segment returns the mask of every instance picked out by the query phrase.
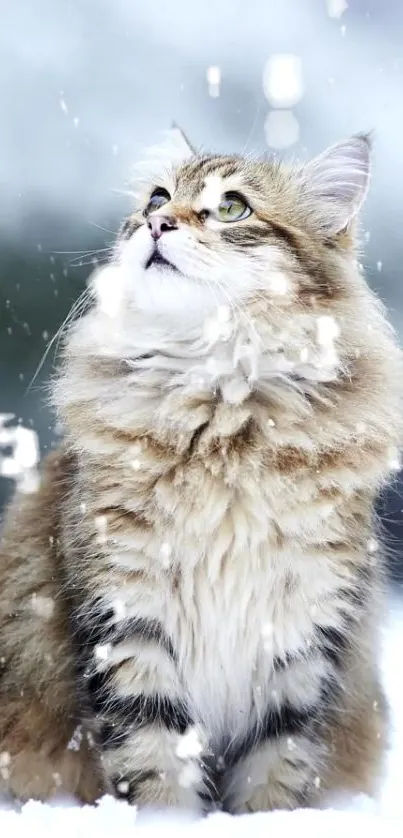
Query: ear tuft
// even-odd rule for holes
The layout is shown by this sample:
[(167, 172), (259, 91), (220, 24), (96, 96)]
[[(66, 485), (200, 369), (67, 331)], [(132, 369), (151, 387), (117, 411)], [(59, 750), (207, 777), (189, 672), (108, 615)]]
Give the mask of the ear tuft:
[(334, 235), (347, 228), (360, 209), (366, 197), (370, 180), (372, 136), (364, 133), (355, 135), (349, 139), (330, 147), (303, 167), (303, 183), (304, 193), (314, 200), (314, 210), (321, 227), (327, 235)]
[(143, 199), (151, 181), (165, 176), (172, 166), (178, 166), (194, 156), (197, 152), (192, 148), (183, 132), (174, 122), (170, 129), (163, 132), (159, 143), (143, 150), (142, 159), (138, 161), (132, 169), (130, 181), (130, 192), (136, 203)]
[(187, 135), (179, 125), (173, 120), (171, 127), (171, 131), (173, 135), (174, 141), (176, 141), (178, 145), (182, 147), (184, 155), (186, 155), (185, 159), (197, 155), (197, 150), (189, 140)]

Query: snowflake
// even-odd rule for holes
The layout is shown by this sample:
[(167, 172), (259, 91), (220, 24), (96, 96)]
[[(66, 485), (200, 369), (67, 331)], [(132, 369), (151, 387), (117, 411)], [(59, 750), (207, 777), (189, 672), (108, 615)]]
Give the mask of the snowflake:
[(302, 65), (299, 56), (291, 54), (275, 54), (267, 60), (263, 73), (263, 89), (266, 97), (273, 108), (289, 108), (294, 106), (299, 102), (303, 95), (304, 90), (302, 76)]
[(273, 633), (273, 625), (271, 622), (267, 622), (261, 629), (261, 633), (264, 638), (268, 638), (272, 637)]
[(0, 450), (0, 474), (13, 479), (17, 481), (18, 488), (21, 492), (30, 493), (37, 491), (40, 482), (37, 468), (40, 457), (39, 441), (36, 432), (21, 425), (14, 427), (4, 427), (13, 418), (13, 414), (0, 414), (0, 446), (10, 446), (12, 450), (11, 455), (2, 457)]
[(168, 558), (170, 557), (172, 552), (172, 548), (170, 544), (167, 542), (163, 542), (161, 545), (160, 552), (162, 556)]
[(221, 70), (219, 66), (211, 66), (207, 68), (206, 75), (207, 80), (208, 84), (209, 95), (213, 98), (217, 98), (220, 94), (221, 76)]
[(59, 101), (60, 107), (64, 114), (68, 115), (68, 109), (63, 93), (62, 94), (61, 92)]
[(284, 295), (289, 291), (290, 287), (289, 280), (284, 274), (278, 271), (271, 274), (269, 278), (269, 288), (270, 292), (276, 295), (280, 296)]
[(97, 540), (99, 544), (105, 544), (107, 540), (107, 515), (100, 515), (95, 517), (95, 523), (98, 533)]
[(327, 5), (328, 13), (329, 17), (336, 18), (341, 17), (343, 13), (348, 9), (348, 3), (344, 0), (327, 0)]
[(111, 643), (105, 644), (100, 644), (95, 647), (94, 651), (94, 655), (97, 660), (103, 661), (107, 661), (111, 651)]
[(401, 461), (399, 452), (397, 448), (391, 447), (389, 450), (389, 468), (393, 471), (399, 471), (401, 468)]
[(340, 334), (340, 330), (338, 325), (333, 317), (328, 315), (324, 315), (317, 318), (316, 325), (317, 323), (317, 339), (319, 344), (325, 346), (332, 346), (333, 342)]
[(127, 611), (126, 605), (121, 599), (115, 599), (112, 605), (114, 611), (114, 615), (117, 620), (123, 619), (126, 617)]
[(368, 539), (367, 544), (367, 548), (369, 553), (371, 554), (375, 553), (378, 549), (379, 545), (377, 540), (373, 537), (372, 537)]
[(193, 762), (189, 762), (181, 769), (179, 773), (178, 778), (179, 785), (185, 788), (189, 788), (199, 783), (201, 774), (200, 769), (197, 763)]
[(282, 149), (291, 146), (297, 142), (299, 138), (299, 124), (297, 119), (291, 110), (272, 110), (267, 115), (264, 126), (264, 130), (267, 144), (271, 147), (277, 149)]
[(31, 598), (31, 606), (33, 611), (39, 616), (45, 619), (50, 619), (54, 611), (54, 601), (49, 597), (38, 595), (34, 593)]
[(117, 783), (116, 787), (118, 792), (126, 797), (129, 793), (130, 789), (130, 785), (128, 781), (121, 781)]
[(83, 735), (82, 730), (82, 726), (80, 725), (75, 729), (71, 738), (67, 746), (67, 750), (79, 751), (81, 746)]
[(200, 732), (197, 727), (192, 727), (188, 732), (180, 736), (176, 749), (177, 756), (181, 759), (187, 759), (200, 756), (203, 750), (203, 745), (200, 738)]

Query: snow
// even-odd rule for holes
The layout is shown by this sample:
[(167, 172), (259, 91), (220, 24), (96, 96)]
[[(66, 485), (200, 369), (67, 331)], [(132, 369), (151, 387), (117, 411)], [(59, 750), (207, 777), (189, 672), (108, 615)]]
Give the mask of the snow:
[[(357, 834), (365, 834), (366, 838), (396, 838), (401, 835), (403, 819), (403, 803), (401, 786), (403, 773), (403, 708), (401, 704), (399, 663), (403, 639), (403, 605), (396, 599), (391, 599), (384, 639), (383, 668), (385, 686), (391, 703), (393, 736), (385, 770), (385, 778), (377, 801), (373, 801), (363, 795), (350, 799), (332, 799), (323, 809), (288, 812), (280, 811), (233, 817), (223, 813), (216, 813), (202, 820), (190, 815), (169, 812), (150, 814), (138, 813), (135, 808), (106, 796), (94, 807), (80, 807), (71, 800), (58, 800), (46, 805), (33, 801), (27, 802), (19, 812), (6, 803), (0, 811), (0, 834), (5, 838), (50, 838), (57, 834), (59, 838), (85, 838), (96, 834), (98, 838), (110, 838), (118, 834), (120, 838), (157, 838), (163, 833), (165, 838), (218, 838), (223, 834), (228, 838), (243, 838), (247, 834), (252, 838), (289, 838), (297, 831), (299, 835), (311, 838), (356, 838)], [(196, 756), (199, 751), (198, 731), (194, 730), (183, 742), (186, 752)], [(0, 763), (3, 770), (7, 772), (8, 754), (1, 754)], [(76, 747), (80, 732), (78, 728), (70, 746)]]
[(291, 54), (274, 54), (267, 60), (263, 73), (263, 89), (266, 97), (273, 108), (290, 108), (295, 106), (303, 96), (304, 88), (302, 74), (302, 64), (299, 56)]
[[(15, 417), (11, 414), (0, 414), (0, 475), (16, 480), (19, 491), (26, 493), (31, 493), (37, 491), (39, 480), (38, 465), (40, 458), (40, 453), (38, 435), (34, 430), (24, 427), (20, 424), (14, 427), (8, 425)], [(4, 456), (1, 450), (8, 447), (12, 448), (9, 456)]]
[(348, 7), (348, 3), (344, 0), (327, 0), (328, 13), (329, 17), (335, 18), (339, 18), (346, 11)]
[(264, 128), (265, 136), (267, 144), (272, 148), (280, 150), (284, 149), (296, 143), (299, 138), (299, 125), (296, 115), (290, 110), (270, 110), (265, 121)]
[(216, 66), (211, 66), (207, 68), (206, 75), (207, 80), (208, 84), (208, 89), (209, 95), (213, 98), (218, 98), (220, 95), (221, 75), (221, 71), (220, 67)]

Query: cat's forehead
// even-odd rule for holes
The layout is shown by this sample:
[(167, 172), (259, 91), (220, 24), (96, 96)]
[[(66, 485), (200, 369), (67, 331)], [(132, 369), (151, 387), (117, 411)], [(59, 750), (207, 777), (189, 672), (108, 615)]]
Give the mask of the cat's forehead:
[(175, 169), (172, 173), (173, 184), (175, 192), (186, 198), (193, 200), (203, 196), (207, 198), (214, 193), (221, 194), (229, 191), (246, 189), (260, 186), (252, 165), (240, 157), (232, 156), (212, 156), (196, 157)]

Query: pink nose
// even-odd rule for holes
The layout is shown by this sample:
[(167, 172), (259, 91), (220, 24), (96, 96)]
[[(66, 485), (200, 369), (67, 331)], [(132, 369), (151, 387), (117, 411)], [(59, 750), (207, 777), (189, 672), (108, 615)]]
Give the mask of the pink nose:
[(159, 239), (163, 233), (178, 229), (175, 221), (172, 217), (156, 214), (154, 214), (148, 218), (147, 225), (151, 233), (152, 238), (155, 240)]

